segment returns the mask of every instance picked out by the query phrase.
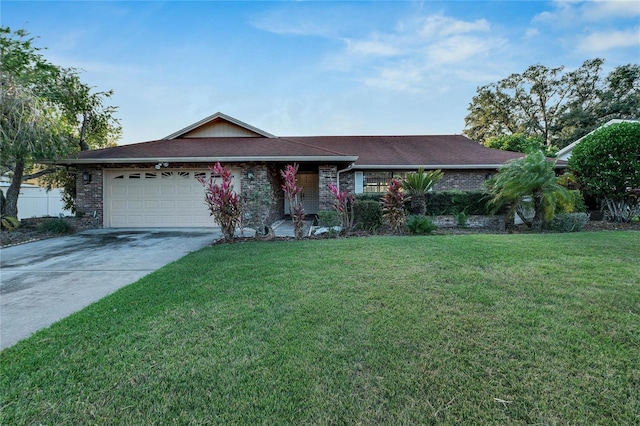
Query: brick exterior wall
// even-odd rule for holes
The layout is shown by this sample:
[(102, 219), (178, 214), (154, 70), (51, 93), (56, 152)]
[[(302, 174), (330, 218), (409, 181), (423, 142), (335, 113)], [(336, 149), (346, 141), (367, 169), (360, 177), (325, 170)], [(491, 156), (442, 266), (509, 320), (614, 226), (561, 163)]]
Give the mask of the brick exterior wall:
[[(103, 170), (98, 168), (83, 168), (77, 170), (76, 177), (76, 209), (78, 218), (76, 227), (78, 230), (87, 229), (99, 228), (103, 227)], [(91, 176), (91, 180), (88, 184), (84, 182), (83, 175), (87, 171)]]
[(329, 183), (337, 183), (337, 166), (333, 165), (321, 165), (318, 167), (319, 179), (319, 210), (328, 210), (333, 208), (333, 196), (328, 188)]
[(347, 171), (349, 172), (344, 172), (340, 174), (340, 190), (348, 192), (354, 195), (355, 191), (355, 172), (351, 171)]
[(491, 173), (495, 174), (496, 170), (446, 170), (444, 173), (443, 179), (434, 186), (434, 190), (438, 191), (458, 189), (459, 190), (480, 190), (484, 189), (484, 183), (487, 179), (487, 175)]
[[(79, 229), (100, 228), (104, 226), (103, 210), (103, 179), (104, 173), (102, 168), (78, 167), (76, 181), (76, 202), (79, 219), (76, 223)], [(224, 166), (240, 168), (241, 172), (241, 188), (251, 188), (251, 182), (266, 184), (271, 186), (274, 202), (269, 215), (269, 222), (275, 221), (285, 216), (284, 207), (284, 195), (281, 189), (282, 179), (280, 173), (283, 165), (273, 165), (265, 163), (257, 162), (255, 163), (231, 163)], [(481, 190), (488, 175), (496, 170), (451, 170), (445, 172), (443, 179), (436, 185), (435, 190)], [(322, 164), (318, 166), (319, 183), (319, 210), (329, 210), (333, 208), (333, 197), (328, 188), (328, 184), (337, 182), (337, 166), (328, 164)], [(353, 171), (340, 173), (340, 190), (355, 193), (355, 175)], [(207, 166), (200, 163), (172, 163), (167, 170), (207, 168)], [(147, 164), (122, 164), (105, 167), (116, 169), (152, 169), (156, 163)], [(82, 176), (85, 171), (89, 172), (92, 178), (90, 183), (85, 183)], [(249, 170), (253, 176), (253, 182), (249, 178)]]

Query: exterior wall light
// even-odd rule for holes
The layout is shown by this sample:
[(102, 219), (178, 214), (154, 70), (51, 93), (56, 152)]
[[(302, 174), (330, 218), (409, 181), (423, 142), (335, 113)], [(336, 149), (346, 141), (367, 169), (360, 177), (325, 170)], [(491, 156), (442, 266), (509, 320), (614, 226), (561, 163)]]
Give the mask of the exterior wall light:
[(82, 174), (83, 183), (88, 184), (90, 183), (92, 179), (92, 175), (88, 171), (84, 171)]

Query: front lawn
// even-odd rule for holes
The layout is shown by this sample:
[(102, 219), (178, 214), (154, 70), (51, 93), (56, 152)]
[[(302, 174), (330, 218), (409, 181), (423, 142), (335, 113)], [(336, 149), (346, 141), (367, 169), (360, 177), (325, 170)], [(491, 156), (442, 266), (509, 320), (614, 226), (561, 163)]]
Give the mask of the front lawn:
[(1, 424), (131, 424), (364, 424), (640, 424), (640, 232), (592, 232), (575, 234), (388, 237), (218, 245), (191, 254), (2, 352), (0, 386)]

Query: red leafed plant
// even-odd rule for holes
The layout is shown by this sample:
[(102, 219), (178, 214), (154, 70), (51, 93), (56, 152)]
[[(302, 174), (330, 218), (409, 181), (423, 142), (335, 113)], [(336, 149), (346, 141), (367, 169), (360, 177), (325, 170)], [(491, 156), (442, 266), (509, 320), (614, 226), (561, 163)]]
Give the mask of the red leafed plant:
[(406, 223), (406, 213), (404, 209), (404, 194), (402, 190), (402, 184), (399, 180), (394, 178), (391, 182), (387, 191), (382, 198), (383, 208), (383, 216), (389, 225), (393, 234), (402, 234)]
[[(205, 188), (205, 200), (208, 206), (210, 213), (221, 228), (225, 242), (232, 242), (234, 238), (235, 230), (239, 222), (241, 214), (240, 201), (239, 197), (233, 190), (230, 171), (218, 162), (213, 166), (208, 167), (212, 172), (209, 180), (198, 176), (198, 180)], [(221, 180), (220, 185), (216, 182), (218, 176)]]
[(334, 198), (334, 208), (340, 216), (341, 220), (341, 225), (344, 232), (349, 231), (353, 225), (353, 212), (354, 196), (345, 191), (340, 191), (336, 184), (332, 183), (327, 185)]
[(303, 237), (305, 212), (301, 202), (299, 200), (298, 195), (302, 192), (303, 188), (297, 185), (296, 175), (298, 170), (298, 164), (288, 165), (281, 172), (281, 174), (284, 179), (284, 184), (281, 186), (288, 200), (290, 208), (290, 213), (293, 223), (295, 236), (297, 240)]

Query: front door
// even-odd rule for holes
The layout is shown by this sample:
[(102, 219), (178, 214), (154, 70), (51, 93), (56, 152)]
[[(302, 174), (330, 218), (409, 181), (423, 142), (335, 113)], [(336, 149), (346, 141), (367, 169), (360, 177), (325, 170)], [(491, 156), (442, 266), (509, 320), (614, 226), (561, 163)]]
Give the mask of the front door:
[[(297, 175), (297, 183), (303, 189), (299, 196), (301, 202), (306, 214), (308, 215), (317, 213), (319, 209), (319, 176), (317, 173), (309, 172), (299, 172)], [(290, 213), (289, 201), (285, 198), (285, 215)]]

